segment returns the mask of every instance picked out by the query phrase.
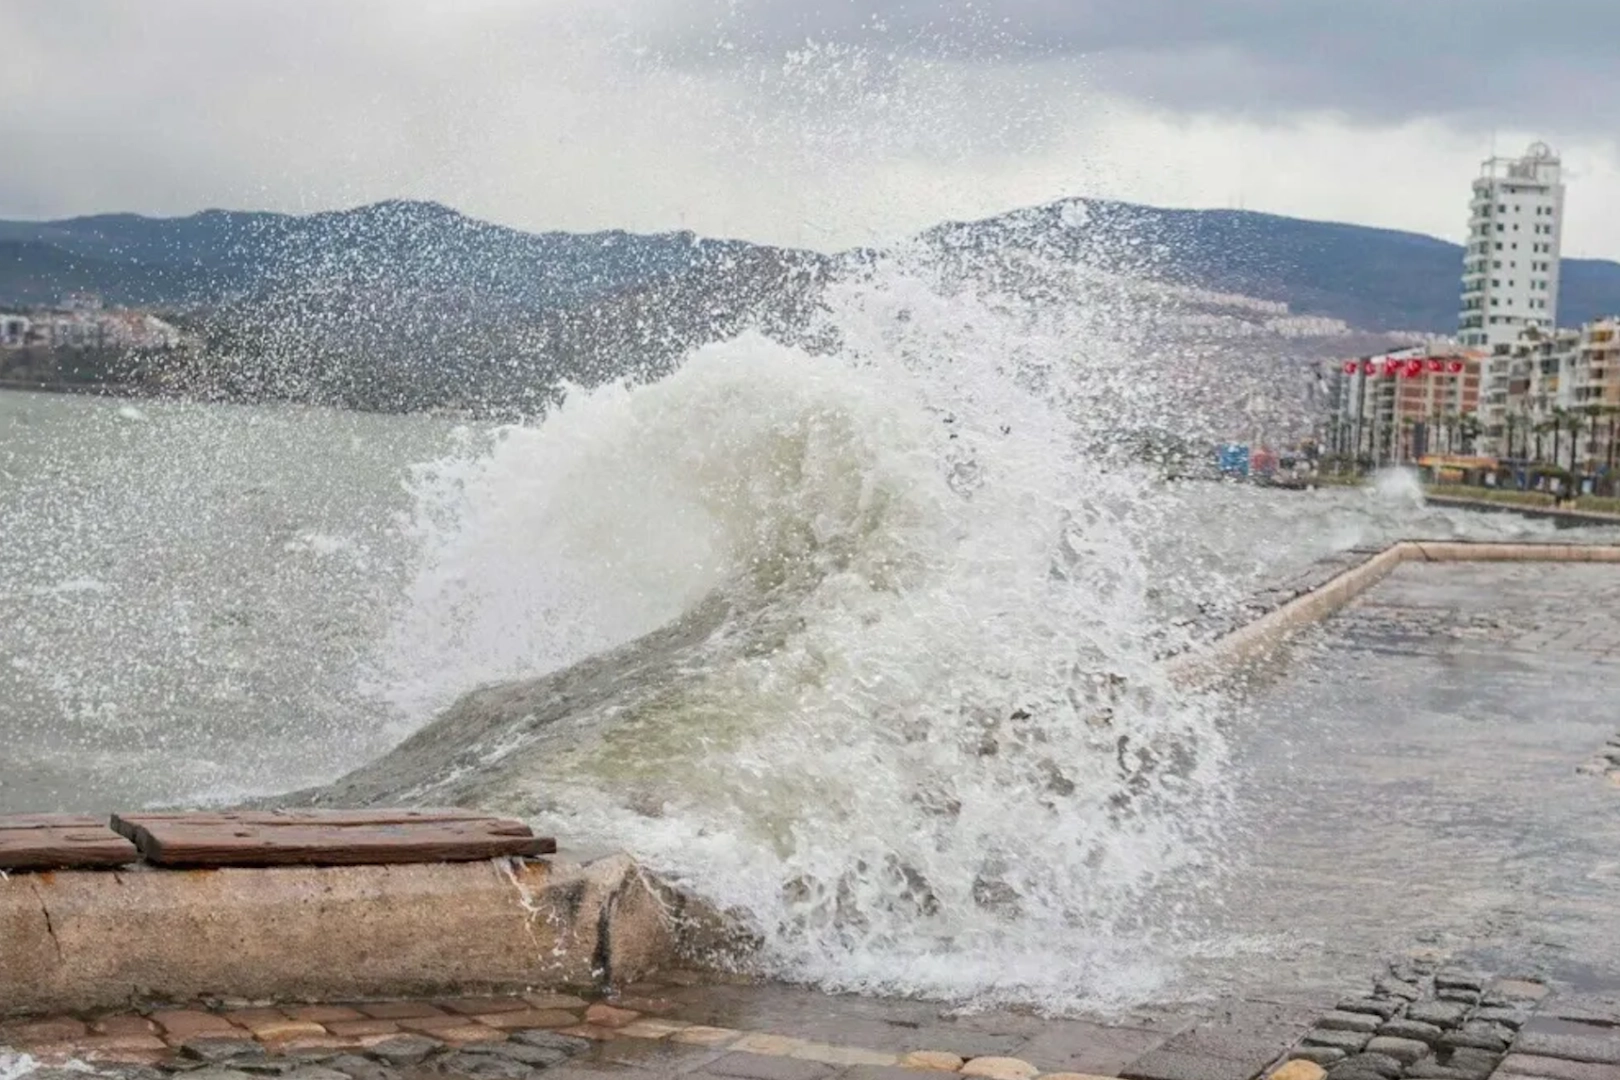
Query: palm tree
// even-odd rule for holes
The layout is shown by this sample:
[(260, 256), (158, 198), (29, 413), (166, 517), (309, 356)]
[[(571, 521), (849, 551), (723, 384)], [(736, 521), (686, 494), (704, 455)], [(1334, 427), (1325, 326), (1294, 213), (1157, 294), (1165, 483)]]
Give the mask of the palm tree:
[(1542, 439), (1543, 435), (1556, 430), (1556, 421), (1542, 421), (1535, 424), (1532, 430), (1535, 435), (1535, 442), (1533, 464), (1540, 464), (1542, 460), (1543, 443)]
[[(1457, 430), (1461, 440), (1464, 452), (1469, 454), (1473, 452), (1475, 443), (1482, 430), (1482, 425), (1477, 414), (1469, 413), (1457, 416)], [(1509, 429), (1509, 441), (1511, 442), (1512, 426), (1510, 422)]]
[(1597, 453), (1598, 420), (1606, 411), (1603, 405), (1596, 403), (1592, 403), (1587, 405), (1581, 410), (1586, 418), (1585, 427), (1590, 434), (1585, 455), (1588, 465), (1588, 472), (1596, 471), (1595, 461)]
[(1584, 418), (1579, 410), (1559, 410), (1562, 414), (1563, 423), (1569, 435), (1570, 443), (1569, 467), (1571, 490), (1573, 494), (1577, 469), (1577, 454), (1579, 441), (1578, 437), (1584, 425)]
[(1607, 462), (1608, 470), (1612, 473), (1616, 466), (1617, 442), (1617, 424), (1620, 424), (1620, 406), (1606, 406), (1605, 410), (1610, 419), (1609, 428), (1607, 456)]
[(1507, 413), (1505, 417), (1506, 441), (1506, 458), (1514, 458), (1514, 436), (1520, 425), (1518, 416), (1513, 413)]

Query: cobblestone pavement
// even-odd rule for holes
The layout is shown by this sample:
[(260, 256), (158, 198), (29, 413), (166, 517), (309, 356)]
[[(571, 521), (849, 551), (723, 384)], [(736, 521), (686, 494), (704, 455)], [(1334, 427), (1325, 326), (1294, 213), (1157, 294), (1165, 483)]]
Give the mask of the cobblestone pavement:
[(932, 1074), (1015, 1080), (1121, 1077), (1127, 1080), (1248, 1080), (1269, 1073), (1281, 1080), (1480, 1080), (1494, 1076), (1580, 1080), (1620, 1080), (1620, 1002), (1554, 993), (1535, 979), (1499, 978), (1417, 957), (1394, 962), (1363, 991), (1316, 1008), (1238, 1000), (1164, 1015), (1141, 1014), (1109, 1022), (1048, 1019), (1006, 1011), (957, 1016), (928, 1003), (831, 996), (794, 988), (675, 971), (601, 1002), (559, 994), (273, 1007), (222, 1003), (107, 1016), (45, 1018), (0, 1025), (0, 1039), (24, 1049), (29, 1059), (13, 1059), (11, 1073), (43, 1080), (70, 1080), (94, 1074), (126, 1080), (559, 1080), (687, 1078), (698, 1080), (912, 1080)]

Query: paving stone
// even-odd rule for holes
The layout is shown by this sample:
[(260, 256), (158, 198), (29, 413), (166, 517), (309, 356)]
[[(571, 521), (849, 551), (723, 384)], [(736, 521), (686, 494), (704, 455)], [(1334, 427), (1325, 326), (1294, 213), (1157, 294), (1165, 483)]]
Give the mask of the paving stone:
[(1514, 1031), (1499, 1025), (1471, 1020), (1458, 1030), (1446, 1033), (1441, 1044), (1456, 1047), (1470, 1047), (1498, 1053), (1505, 1052), (1514, 1037)]
[(179, 1048), (182, 1057), (210, 1063), (221, 1063), (232, 1059), (260, 1057), (265, 1056), (265, 1048), (243, 1032), (239, 1037), (201, 1037), (185, 1041)]
[(1398, 998), (1413, 1002), (1423, 995), (1420, 986), (1390, 977), (1382, 977), (1375, 981), (1375, 991), (1378, 996), (1386, 998)]
[(462, 1047), (456, 1053), (466, 1055), (503, 1058), (538, 1067), (544, 1067), (557, 1064), (574, 1056), (568, 1051), (557, 1047), (533, 1046), (522, 1043), (508, 1041), (501, 1043)]
[[(927, 1080), (928, 1072), (919, 1068), (895, 1065), (893, 1066), (857, 1066), (838, 1074), (839, 1080)], [(947, 1070), (930, 1070), (938, 1074), (947, 1072)]]
[(1033, 1065), (1021, 1059), (1005, 1057), (981, 1057), (966, 1062), (960, 1071), (960, 1075), (983, 1078), (987, 1080), (1034, 1080), (1040, 1071)]
[(1377, 1034), (1395, 1038), (1416, 1040), (1431, 1046), (1437, 1046), (1444, 1030), (1436, 1025), (1403, 1018), (1389, 1021), (1379, 1027)]
[(1434, 978), (1436, 989), (1457, 988), (1479, 992), (1485, 988), (1488, 979), (1475, 971), (1439, 971)]
[(210, 1034), (241, 1034), (244, 1030), (220, 1016), (197, 1010), (162, 1010), (151, 1013), (149, 1017), (172, 1039), (183, 1040)]
[(186, 1080), (254, 1080), (251, 1074), (244, 1071), (216, 1066), (208, 1066), (185, 1074)]
[(899, 1067), (915, 1070), (927, 1070), (947, 1072), (957, 1072), (966, 1063), (961, 1057), (955, 1054), (938, 1051), (914, 1051), (903, 1056), (898, 1063)]
[(1388, 1056), (1403, 1065), (1410, 1064), (1430, 1055), (1432, 1047), (1426, 1042), (1421, 1040), (1382, 1035), (1373, 1038), (1366, 1047), (1366, 1053)]
[(100, 1018), (89, 1025), (91, 1033), (107, 1035), (136, 1035), (153, 1034), (158, 1030), (156, 1024), (144, 1016), (133, 1014), (125, 1014)]
[(1459, 1025), (1468, 1014), (1468, 1007), (1462, 1003), (1439, 1001), (1414, 1002), (1406, 1011), (1406, 1018), (1447, 1028)]
[(138, 1062), (159, 1060), (169, 1056), (170, 1046), (162, 1039), (153, 1033), (128, 1035), (100, 1035), (87, 1037), (73, 1044), (78, 1055), (93, 1060)]
[[(321, 1025), (311, 1021), (284, 1019), (279, 1021), (257, 1025), (251, 1029), (254, 1036), (263, 1041), (287, 1041), (295, 1039), (326, 1036), (329, 1032)], [(209, 1034), (207, 1030), (197, 1034)]]
[(465, 1016), (473, 1016), (528, 1009), (530, 1005), (524, 998), (513, 996), (468, 996), (441, 1000), (435, 1002), (445, 1011)]
[(1353, 1072), (1368, 1073), (1393, 1080), (1401, 1075), (1405, 1063), (1398, 1058), (1388, 1054), (1369, 1051), (1348, 1057), (1330, 1069), (1328, 1075), (1334, 1077)]
[(1476, 1080), (1485, 1080), (1494, 1070), (1499, 1060), (1499, 1056), (1486, 1051), (1470, 1048), (1460, 1048), (1440, 1060), (1446, 1067), (1459, 1071)]
[(398, 1035), (374, 1044), (367, 1048), (368, 1055), (386, 1063), (397, 1066), (414, 1065), (424, 1060), (431, 1054), (440, 1048), (442, 1044), (435, 1040), (418, 1035)]
[(1478, 1021), (1500, 1024), (1514, 1030), (1520, 1028), (1531, 1017), (1528, 1011), (1511, 1007), (1492, 1007), (1475, 1010), (1474, 1019)]
[(719, 1046), (728, 1045), (741, 1037), (741, 1032), (731, 1029), (700, 1025), (695, 1025), (670, 1035), (672, 1041), (686, 1044), (706, 1046)]
[(356, 1010), (371, 1018), (385, 1020), (406, 1020), (445, 1016), (445, 1011), (425, 1002), (398, 1001), (394, 1002), (362, 1003), (355, 1006)]
[(501, 1030), (550, 1029), (567, 1027), (578, 1023), (579, 1019), (575, 1014), (559, 1010), (526, 1010), (479, 1016), (475, 1018), (479, 1023)]
[(1402, 1005), (1386, 1000), (1371, 998), (1349, 998), (1340, 1001), (1336, 1007), (1337, 1011), (1344, 1012), (1370, 1014), (1385, 1020), (1395, 1017), (1400, 1011)]
[(347, 1038), (395, 1034), (401, 1030), (395, 1021), (368, 1019), (345, 1021), (332, 1021), (325, 1025), (332, 1035)]
[(324, 1066), (342, 1074), (352, 1080), (399, 1080), (401, 1074), (395, 1067), (353, 1053), (335, 1057), (324, 1062)]
[(1414, 1080), (1468, 1080), (1468, 1074), (1460, 1070), (1440, 1066), (1434, 1058), (1426, 1059), (1408, 1067), (1405, 1071), (1405, 1076)]
[(1348, 1056), (1345, 1050), (1336, 1047), (1318, 1046), (1302, 1046), (1295, 1049), (1292, 1053), (1292, 1057), (1311, 1061), (1323, 1066), (1329, 1066), (1343, 1059)]
[(1254, 1080), (1260, 1071), (1244, 1064), (1198, 1054), (1181, 1053), (1161, 1048), (1147, 1053), (1121, 1071), (1120, 1076), (1126, 1080)]
[(512, 1059), (457, 1050), (434, 1061), (435, 1070), (458, 1076), (478, 1078), (482, 1080), (527, 1080), (536, 1070), (535, 1066)]
[(285, 1080), (350, 1080), (344, 1074), (322, 1065), (304, 1065), (292, 1071), (282, 1074)]
[(593, 1049), (594, 1045), (591, 1041), (581, 1038), (570, 1036), (560, 1032), (545, 1030), (517, 1031), (511, 1034), (510, 1041), (518, 1044), (549, 1049), (556, 1049), (572, 1055), (578, 1055)]
[(1294, 1058), (1275, 1070), (1269, 1075), (1268, 1080), (1322, 1080), (1326, 1073), (1322, 1065), (1307, 1059)]
[(1344, 1051), (1348, 1054), (1360, 1052), (1371, 1038), (1367, 1033), (1318, 1029), (1313, 1029), (1304, 1036), (1304, 1045), (1333, 1047)]
[(705, 1066), (705, 1071), (718, 1076), (739, 1077), (748, 1080), (820, 1080), (833, 1074), (833, 1068), (823, 1064), (782, 1056), (732, 1052)]
[(526, 995), (524, 999), (531, 1008), (542, 1010), (584, 1010), (590, 1003), (579, 997), (563, 994), (539, 994), (537, 995)]
[(1477, 991), (1458, 989), (1443, 989), (1436, 992), (1436, 996), (1439, 1000), (1474, 1005), (1480, 1004), (1481, 996)]
[(1504, 1058), (1498, 1068), (1497, 1076), (1523, 1076), (1545, 1078), (1549, 1080), (1620, 1080), (1620, 1066), (1535, 1056), (1516, 1052)]
[(324, 1025), (334, 1021), (354, 1021), (366, 1019), (365, 1015), (351, 1007), (319, 1004), (287, 1007), (285, 1011), (289, 1019), (310, 1021)]
[(1374, 1014), (1339, 1011), (1335, 1010), (1322, 1015), (1316, 1022), (1316, 1027), (1323, 1029), (1371, 1033), (1377, 1030), (1381, 1022), (1380, 1018)]
[(1519, 1034), (1515, 1049), (1521, 1053), (1546, 1057), (1609, 1064), (1620, 1064), (1620, 1038), (1550, 1033), (1542, 1031), (1534, 1031), (1528, 1026)]
[(676, 1032), (692, 1026), (684, 1021), (665, 1020), (660, 1018), (644, 1018), (617, 1029), (620, 1035), (629, 1038), (656, 1040), (664, 1039)]
[(613, 1028), (623, 1027), (639, 1018), (640, 1014), (632, 1010), (618, 1008), (601, 1003), (596, 1003), (588, 1007), (584, 1015), (586, 1023)]

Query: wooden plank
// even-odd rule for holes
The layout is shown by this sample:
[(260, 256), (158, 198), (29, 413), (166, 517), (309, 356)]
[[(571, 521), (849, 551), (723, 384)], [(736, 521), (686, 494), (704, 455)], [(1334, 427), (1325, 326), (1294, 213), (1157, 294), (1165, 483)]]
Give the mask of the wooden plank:
[(103, 828), (107, 826), (107, 818), (80, 814), (58, 813), (46, 813), (44, 814), (20, 814), (0, 815), (0, 831), (42, 828)]
[(127, 839), (113, 832), (97, 819), (88, 819), (88, 824), (50, 825), (32, 822), (13, 828), (0, 819), (0, 870), (40, 870), (115, 867), (137, 862), (139, 856), (136, 846)]
[(351, 823), (332, 828), (315, 822), (263, 824), (247, 822), (199, 823), (171, 820), (138, 824), (133, 837), (142, 854), (152, 863), (165, 866), (353, 865), (481, 860), (498, 856), (528, 856), (555, 853), (555, 840), (534, 836), (526, 826), (516, 835), (509, 822), (467, 821), (390, 823), (366, 825)]
[(113, 815), (113, 827), (117, 830), (119, 822), (178, 822), (220, 824), (248, 823), (262, 825), (306, 825), (314, 823), (335, 826), (436, 822), (512, 822), (521, 825), (516, 819), (502, 818), (482, 811), (453, 808), (384, 808), (380, 809), (330, 809), (186, 811), (145, 812)]

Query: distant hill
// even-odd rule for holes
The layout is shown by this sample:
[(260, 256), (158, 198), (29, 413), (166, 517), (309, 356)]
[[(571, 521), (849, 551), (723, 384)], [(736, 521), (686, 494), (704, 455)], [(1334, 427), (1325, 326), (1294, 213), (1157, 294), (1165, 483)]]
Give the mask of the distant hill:
[[(695, 346), (753, 329), (810, 346), (828, 340), (816, 319), (827, 282), (881, 261), (879, 252), (854, 251), (833, 255), (676, 233), (530, 233), (474, 220), (438, 204), (395, 201), (306, 216), (212, 210), (172, 220), (117, 214), (50, 222), (0, 221), (0, 306), (47, 304), (73, 292), (96, 292), (111, 304), (159, 308), (176, 318), (199, 344), (176, 355), (8, 358), (36, 381), (115, 383), (129, 391), (236, 400), (291, 400), (388, 411), (447, 408), (498, 416), (530, 416), (554, 399), (559, 384), (658, 374)], [(926, 252), (941, 281), (978, 278), (1029, 296), (1064, 295), (1086, 307), (1068, 282), (1070, 260), (1123, 272), (1135, 293), (1129, 321), (1196, 338), (1201, 356), (1232, 359), (1218, 379), (1188, 382), (1204, 411), (1223, 394), (1231, 413), (1298, 380), (1300, 361), (1386, 347), (1379, 334), (1452, 331), (1455, 323), (1462, 250), (1429, 236), (1244, 212), (1166, 210), (1115, 202), (1074, 199), (929, 229), (904, 250)], [(1620, 263), (1565, 259), (1561, 315), (1566, 325), (1620, 310)], [(1109, 285), (1097, 300), (1118, 313), (1121, 293)]]
[[(1285, 303), (1295, 314), (1326, 316), (1368, 331), (1407, 330), (1451, 334), (1457, 326), (1463, 248), (1422, 234), (1232, 210), (1171, 210), (1110, 201), (1070, 199), (973, 222), (944, 224), (923, 235), (949, 248), (1021, 244), (1103, 252), (1105, 258), (1148, 276), (1190, 286)], [(1563, 259), (1559, 324), (1573, 325), (1620, 311), (1620, 263), (1602, 260)]]
[[(49, 222), (0, 221), (0, 304), (42, 304), (72, 291), (94, 291), (115, 303), (177, 308), (209, 307), (292, 293), (431, 299), (434, 307), (453, 302), (468, 311), (539, 314), (723, 265), (726, 258), (777, 251), (764, 245), (703, 239), (688, 233), (531, 233), (478, 221), (436, 203), (395, 201), (305, 216), (213, 210), (169, 220), (119, 213)], [(1295, 313), (1338, 319), (1358, 329), (1449, 332), (1455, 329), (1462, 258), (1460, 246), (1419, 234), (1232, 210), (1170, 210), (1116, 202), (1076, 199), (929, 230), (923, 238), (958, 248), (994, 244), (1084, 245), (1154, 278), (1288, 304)], [(1620, 262), (1565, 259), (1559, 323), (1575, 324), (1620, 309)], [(809, 252), (781, 252), (798, 261), (820, 260)]]
[(646, 236), (614, 231), (586, 234), (525, 232), (479, 221), (432, 202), (390, 201), (348, 210), (305, 215), (210, 210), (177, 219), (114, 214), (47, 222), (0, 221), (0, 304), (38, 303), (80, 290), (98, 292), (110, 303), (182, 308), (206, 307), (292, 290), (458, 296), (477, 308), (538, 310), (569, 304), (693, 268), (716, 255), (752, 249), (754, 244), (700, 239), (687, 232)]

